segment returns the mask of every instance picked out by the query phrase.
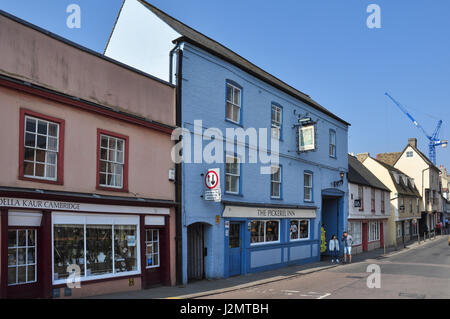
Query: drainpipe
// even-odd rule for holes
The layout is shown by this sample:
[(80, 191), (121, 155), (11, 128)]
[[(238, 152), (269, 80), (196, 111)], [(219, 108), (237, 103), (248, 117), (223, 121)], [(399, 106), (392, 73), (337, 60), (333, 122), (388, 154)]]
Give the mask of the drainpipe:
[[(176, 215), (176, 281), (178, 285), (183, 283), (183, 260), (182, 255), (183, 251), (182, 238), (182, 219), (183, 211), (182, 182), (182, 163), (175, 164), (176, 174), (175, 182), (176, 190), (176, 202), (180, 204), (178, 206), (177, 204)], [(177, 55), (176, 84), (176, 127), (182, 127), (182, 68), (183, 52), (180, 48)], [(170, 55), (171, 59), (170, 64), (170, 81), (172, 81), (173, 61), (173, 55), (178, 46), (177, 42), (175, 48), (170, 51)]]
[(174, 53), (178, 48), (178, 43), (177, 43), (174, 48), (170, 51), (169, 56), (169, 83), (174, 84), (173, 81), (172, 74), (173, 76), (173, 57)]
[[(424, 184), (424, 173), (425, 171), (430, 169), (430, 167), (428, 167), (422, 170), (422, 196), (423, 200), (425, 196), (424, 189), (425, 191)], [(428, 220), (427, 205), (426, 201), (424, 201), (425, 203), (425, 221), (425, 227), (428, 223)], [(425, 236), (424, 234), (424, 238), (425, 240)]]

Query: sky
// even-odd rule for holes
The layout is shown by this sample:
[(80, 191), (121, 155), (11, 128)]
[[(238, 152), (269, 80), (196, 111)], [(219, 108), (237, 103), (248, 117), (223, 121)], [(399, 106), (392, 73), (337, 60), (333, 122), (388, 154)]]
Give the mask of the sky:
[[(439, 119), (443, 120), (440, 138), (450, 139), (450, 21), (450, 1), (446, 0), (369, 0), (232, 0), (222, 1), (200, 0), (147, 0), (152, 4), (188, 25), (221, 43), (263, 69), (310, 96), (331, 111), (351, 124), (349, 131), (349, 152), (357, 153), (368, 152), (375, 157), (377, 153), (402, 151), (410, 137), (417, 137), (419, 149), (428, 155), (428, 139), (412, 123), (383, 93), (388, 92), (405, 107), (431, 135)], [(93, 50), (103, 52), (123, 0), (0, 0), (0, 9)], [(69, 29), (65, 21), (69, 15), (66, 11), (67, 6), (73, 3), (81, 7), (81, 29)], [(371, 4), (377, 4), (381, 10), (381, 28), (368, 29), (366, 22), (371, 13), (367, 13), (367, 7)], [(450, 169), (450, 147), (445, 149), (439, 147), (437, 151), (437, 165), (444, 165)]]

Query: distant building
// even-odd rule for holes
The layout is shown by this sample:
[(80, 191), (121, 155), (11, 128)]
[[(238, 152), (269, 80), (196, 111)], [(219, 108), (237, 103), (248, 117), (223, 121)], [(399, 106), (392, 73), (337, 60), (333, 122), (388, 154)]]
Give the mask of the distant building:
[(398, 169), (381, 161), (375, 159), (367, 155), (362, 162), (383, 184), (389, 188), (390, 192), (390, 209), (388, 246), (401, 246), (413, 238), (418, 235), (418, 222), (421, 217), (421, 197), (416, 185), (415, 180)]
[[(428, 230), (430, 231), (435, 229), (436, 225), (441, 219), (443, 208), (443, 202), (441, 192), (441, 188), (440, 169), (431, 162), (426, 155), (421, 152), (417, 147), (417, 138), (410, 138), (407, 144), (394, 163), (393, 166), (414, 179), (418, 191), (423, 200), (421, 207), (421, 213), (422, 215), (420, 227), (422, 232)], [(385, 156), (382, 153), (380, 156)]]
[(383, 247), (386, 240), (388, 230), (391, 205), (390, 204), (390, 194), (391, 190), (387, 187), (366, 167), (354, 156), (348, 155), (349, 167), (348, 177), (349, 193), (348, 232), (352, 235), (354, 242), (354, 247), (353, 251), (357, 253)]

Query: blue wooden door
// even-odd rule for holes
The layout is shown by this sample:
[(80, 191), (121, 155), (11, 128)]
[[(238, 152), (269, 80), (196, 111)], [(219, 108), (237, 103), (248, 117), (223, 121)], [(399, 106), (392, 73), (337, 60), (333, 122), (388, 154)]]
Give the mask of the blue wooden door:
[(235, 276), (241, 274), (241, 257), (242, 251), (241, 228), (241, 223), (230, 223), (229, 240), (229, 268), (230, 276)]

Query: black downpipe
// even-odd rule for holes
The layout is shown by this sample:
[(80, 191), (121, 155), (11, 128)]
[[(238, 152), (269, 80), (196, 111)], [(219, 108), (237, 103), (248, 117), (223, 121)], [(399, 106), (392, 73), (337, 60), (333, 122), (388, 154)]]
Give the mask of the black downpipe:
[[(176, 188), (176, 201), (178, 204), (176, 210), (176, 275), (176, 279), (177, 285), (182, 284), (182, 238), (182, 211), (183, 207), (182, 194), (182, 163), (175, 164), (176, 174), (176, 178), (175, 182)], [(176, 84), (176, 127), (182, 127), (182, 71), (183, 51), (178, 49), (177, 59)], [(172, 66), (172, 60), (170, 64)], [(172, 56), (172, 50), (171, 53)]]

